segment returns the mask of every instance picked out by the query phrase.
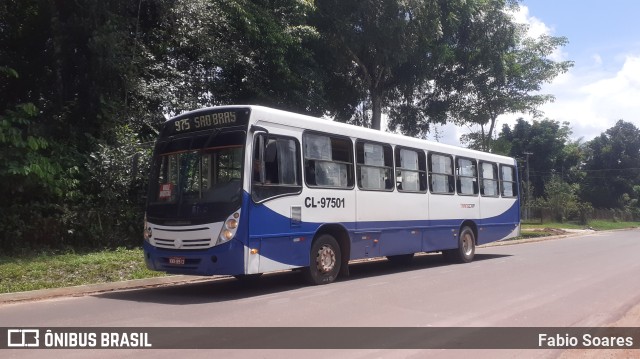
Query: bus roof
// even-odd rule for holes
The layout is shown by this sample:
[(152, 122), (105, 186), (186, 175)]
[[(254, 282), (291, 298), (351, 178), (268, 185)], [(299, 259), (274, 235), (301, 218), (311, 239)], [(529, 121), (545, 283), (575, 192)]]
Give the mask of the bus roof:
[(230, 105), (209, 107), (187, 112), (169, 119), (169, 121), (195, 115), (200, 112), (225, 109), (251, 109), (251, 115), (250, 124), (277, 124), (302, 130), (309, 130), (347, 136), (360, 139), (433, 151), (485, 160), (497, 161), (504, 163), (514, 164), (515, 160), (509, 157), (465, 148), (393, 133), (385, 132), (343, 123), (327, 119), (319, 118), (257, 105)]

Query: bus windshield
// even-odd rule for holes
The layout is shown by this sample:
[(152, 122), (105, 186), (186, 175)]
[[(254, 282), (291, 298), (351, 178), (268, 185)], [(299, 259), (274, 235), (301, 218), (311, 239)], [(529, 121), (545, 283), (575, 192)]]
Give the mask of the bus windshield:
[(235, 132), (213, 135), (186, 138), (158, 143), (154, 157), (153, 172), (150, 183), (149, 203), (147, 215), (153, 218), (174, 221), (187, 221), (192, 224), (223, 220), (232, 212), (240, 207), (241, 203), (243, 163), (245, 132)]

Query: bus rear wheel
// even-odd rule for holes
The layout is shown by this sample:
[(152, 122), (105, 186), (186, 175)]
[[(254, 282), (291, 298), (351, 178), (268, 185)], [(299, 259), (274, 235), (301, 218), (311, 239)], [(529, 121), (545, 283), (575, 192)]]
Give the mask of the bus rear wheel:
[(474, 231), (469, 227), (466, 226), (462, 228), (458, 237), (458, 248), (454, 249), (448, 250), (443, 251), (443, 255), (445, 259), (453, 262), (462, 263), (467, 263), (472, 261), (474, 257), (475, 253), (475, 246), (476, 240)]
[(310, 265), (304, 272), (306, 278), (309, 283), (313, 285), (328, 284), (333, 282), (337, 278), (342, 262), (340, 247), (334, 237), (328, 234), (323, 234), (316, 239), (312, 245), (310, 253)]

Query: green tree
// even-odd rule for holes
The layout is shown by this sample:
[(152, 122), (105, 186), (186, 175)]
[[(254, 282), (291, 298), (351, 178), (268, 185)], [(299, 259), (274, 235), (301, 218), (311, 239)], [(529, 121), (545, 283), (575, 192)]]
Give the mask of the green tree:
[[(312, 46), (318, 39), (317, 32), (307, 25), (308, 2), (293, 0), (260, 1), (256, 0), (139, 1), (99, 0), (71, 1), (7, 0), (0, 3), (0, 96), (0, 108), (2, 141), (0, 172), (3, 182), (20, 184), (0, 190), (4, 223), (21, 223), (1, 233), (33, 243), (54, 245), (110, 243), (109, 235), (128, 237), (136, 244), (139, 236), (127, 232), (126, 218), (137, 220), (142, 212), (137, 190), (117, 189), (110, 186), (131, 183), (129, 170), (132, 144), (148, 141), (153, 138), (164, 116), (207, 105), (235, 103), (252, 103), (317, 114), (322, 114), (324, 92)], [(101, 220), (102, 227), (98, 232), (91, 223), (96, 220), (95, 213), (108, 213), (113, 221)], [(55, 238), (55, 242), (43, 242), (38, 235)], [(8, 208), (9, 199), (20, 204)]]
[[(372, 128), (381, 129), (382, 111), (387, 111), (394, 120), (402, 116), (410, 116), (414, 121), (436, 111), (435, 101), (442, 92), (429, 82), (441, 74), (445, 63), (453, 57), (449, 50), (456, 34), (455, 24), (459, 15), (458, 11), (466, 2), (461, 1), (411, 0), (407, 1), (387, 0), (378, 1), (332, 0), (317, 0), (316, 4), (315, 23), (332, 56), (327, 56), (333, 68), (330, 84), (350, 87), (346, 90), (339, 86), (338, 91), (343, 95), (334, 106), (339, 114), (352, 117), (360, 104), (368, 104)], [(417, 98), (415, 94), (421, 94), (427, 90), (434, 104), (418, 103), (423, 97)], [(391, 126), (402, 126), (399, 121)], [(344, 99), (355, 102), (345, 104)]]
[(90, 194), (90, 177), (86, 171), (80, 171), (98, 139), (111, 140), (113, 125), (126, 121), (125, 96), (127, 92), (129, 75), (134, 73), (130, 54), (132, 49), (137, 5), (113, 0), (102, 1), (62, 2), (31, 0), (17, 1), (9, 0), (0, 3), (0, 60), (4, 74), (13, 75), (0, 81), (0, 112), (2, 119), (3, 146), (1, 152), (8, 170), (2, 169), (3, 183), (16, 183), (0, 190), (3, 207), (3, 234), (9, 239), (0, 244), (6, 248), (38, 246), (59, 246), (82, 243), (73, 234), (73, 219), (78, 212), (78, 204)]
[(578, 149), (574, 149), (575, 145), (571, 145), (571, 150), (567, 149), (571, 132), (568, 122), (561, 123), (557, 121), (547, 119), (530, 123), (520, 117), (512, 129), (505, 124), (496, 142), (500, 143), (508, 155), (524, 159), (526, 153), (532, 153), (529, 157), (529, 171), (534, 197), (539, 197), (543, 195), (546, 181), (553, 175), (557, 175), (564, 179), (568, 179), (568, 174), (572, 178), (579, 178), (578, 174), (572, 174), (577, 171), (582, 158)]
[[(72, 195), (78, 183), (74, 178), (77, 168), (64, 168), (53, 157), (64, 157), (64, 151), (60, 145), (45, 138), (33, 123), (39, 112), (33, 103), (16, 104), (14, 109), (7, 109), (0, 116), (0, 183), (4, 183), (0, 191), (0, 226), (0, 247), (5, 249), (25, 246), (22, 238), (29, 237), (45, 245), (51, 245), (57, 238), (51, 238), (51, 233), (55, 236), (57, 224), (49, 222), (47, 217), (52, 214), (61, 213), (61, 207), (57, 203)], [(0, 70), (0, 78), (8, 76), (18, 78), (18, 72), (3, 66)], [(41, 230), (47, 225), (48, 231)]]
[(8, 203), (10, 198), (14, 196), (19, 192), (29, 191), (40, 187), (53, 193), (60, 194), (62, 189), (57, 186), (56, 177), (62, 171), (61, 167), (47, 156), (47, 152), (50, 148), (49, 140), (34, 133), (32, 118), (37, 114), (37, 108), (31, 103), (17, 105), (15, 110), (7, 110), (0, 118), (0, 176), (3, 183), (13, 183), (15, 186), (7, 186), (3, 189), (6, 195), (2, 203)]
[(621, 199), (624, 194), (632, 194), (634, 186), (640, 183), (640, 130), (630, 122), (619, 120), (614, 127), (607, 130), (599, 136), (587, 143), (588, 150), (584, 168), (587, 174), (581, 198), (592, 202), (595, 208), (621, 208)]
[[(487, 138), (491, 138), (497, 117), (504, 113), (525, 111), (534, 112), (539, 105), (552, 99), (550, 95), (535, 94), (543, 83), (549, 81), (571, 66), (571, 62), (554, 62), (547, 57), (552, 51), (566, 43), (566, 38), (544, 36), (537, 39), (524, 38), (525, 28), (514, 23), (508, 12), (518, 6), (517, 0), (466, 1), (413, 0), (357, 1), (317, 0), (316, 24), (333, 55), (333, 84), (341, 95), (336, 101), (331, 100), (338, 115), (366, 117), (361, 123), (369, 124), (366, 118), (369, 113), (371, 128), (380, 129), (383, 111), (389, 116), (389, 128), (414, 136), (421, 136), (429, 131), (431, 123), (442, 123), (452, 118), (459, 123), (481, 125), (481, 147), (486, 147)], [(349, 86), (352, 90), (344, 90), (342, 86)], [(360, 107), (368, 108), (357, 113)]]
[(147, 189), (147, 176), (149, 169), (149, 162), (151, 155), (151, 143), (143, 144), (128, 125), (124, 125), (115, 128), (115, 141), (102, 141), (98, 144), (97, 149), (90, 154), (90, 159), (85, 165), (84, 169), (90, 176), (88, 184), (93, 187), (86, 192), (84, 200), (77, 205), (76, 211), (72, 214), (71, 229), (86, 238), (87, 242), (99, 247), (131, 245), (130, 238), (137, 238), (140, 232)]
[(565, 222), (569, 217), (578, 213), (579, 209), (579, 202), (578, 197), (579, 185), (575, 184), (570, 184), (564, 181), (558, 175), (554, 175), (545, 183), (544, 192), (544, 197), (538, 200), (539, 205), (549, 211), (550, 214), (553, 219), (558, 222)]
[(631, 214), (635, 220), (640, 219), (640, 185), (634, 185), (632, 191), (629, 195), (628, 193), (623, 194), (620, 202), (623, 207), (624, 211)]
[(587, 145), (581, 137), (575, 140), (568, 140), (562, 150), (562, 154), (559, 158), (558, 165), (558, 169), (563, 179), (570, 183), (576, 183), (583, 184), (587, 175), (583, 168), (584, 161), (586, 160), (588, 150)]
[(135, 90), (136, 101), (155, 107), (156, 122), (162, 119), (162, 113), (173, 114), (203, 106), (226, 104), (259, 104), (318, 115), (324, 111), (324, 96), (320, 69), (314, 58), (310, 44), (317, 40), (317, 33), (307, 24), (307, 14), (312, 7), (305, 2), (294, 0), (267, 1), (247, 0), (202, 0), (194, 1), (180, 0), (172, 3), (144, 3), (141, 9), (142, 17), (139, 30), (138, 61), (142, 79)]
[(567, 38), (544, 35), (534, 39), (526, 36), (527, 26), (516, 24), (512, 21), (508, 12), (501, 11), (504, 6), (498, 1), (489, 1), (487, 11), (481, 12), (470, 35), (465, 51), (459, 51), (458, 56), (464, 80), (451, 112), (455, 122), (462, 125), (478, 125), (480, 128), (474, 141), (480, 150), (490, 150), (497, 119), (502, 114), (527, 112), (535, 116), (539, 115), (539, 106), (554, 99), (552, 95), (539, 93), (542, 84), (549, 82), (560, 74), (565, 72), (573, 65), (573, 61), (554, 61), (548, 57), (558, 48), (567, 44)]

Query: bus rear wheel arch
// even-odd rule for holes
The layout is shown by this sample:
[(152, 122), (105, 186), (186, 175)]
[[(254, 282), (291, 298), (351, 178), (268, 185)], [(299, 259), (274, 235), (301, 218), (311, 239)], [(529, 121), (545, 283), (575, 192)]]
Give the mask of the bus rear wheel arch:
[(309, 267), (305, 268), (304, 273), (306, 279), (310, 284), (315, 285), (328, 284), (334, 282), (340, 272), (342, 264), (342, 252), (337, 240), (330, 234), (325, 233), (318, 236), (314, 241), (311, 247), (310, 254), (310, 262)]

